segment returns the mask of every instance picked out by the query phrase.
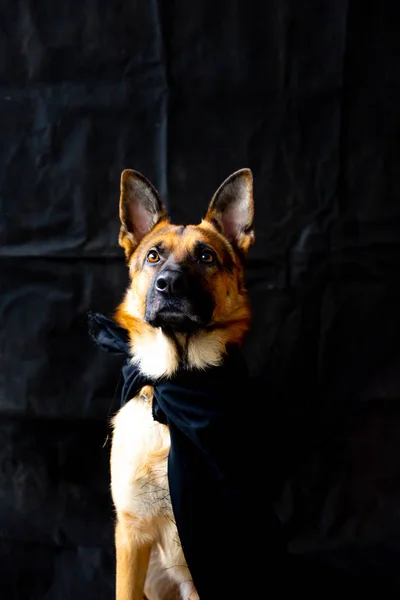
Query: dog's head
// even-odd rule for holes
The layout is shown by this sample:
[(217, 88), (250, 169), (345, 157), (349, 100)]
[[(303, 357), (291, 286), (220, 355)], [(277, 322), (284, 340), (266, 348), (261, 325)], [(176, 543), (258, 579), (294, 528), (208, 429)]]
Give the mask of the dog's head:
[(135, 171), (125, 170), (121, 177), (120, 213), (121, 225), (119, 243), (124, 249), (130, 272), (131, 282), (125, 297), (116, 314), (117, 321), (130, 332), (132, 350), (143, 371), (155, 376), (172, 374), (183, 359), (188, 367), (202, 367), (219, 364), (228, 344), (240, 344), (249, 325), (250, 311), (244, 280), (244, 260), (254, 240), (252, 175), (250, 170), (244, 169), (234, 173), (222, 184), (213, 197), (204, 218), (199, 225), (180, 226), (171, 224), (157, 191), (147, 179)]

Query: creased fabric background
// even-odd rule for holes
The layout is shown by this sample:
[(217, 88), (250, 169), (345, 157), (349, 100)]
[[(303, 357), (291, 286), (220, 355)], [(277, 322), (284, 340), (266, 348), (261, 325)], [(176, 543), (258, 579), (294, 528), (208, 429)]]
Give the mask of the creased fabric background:
[[(246, 405), (265, 426), (265, 470), (259, 478), (267, 485), (267, 493), (254, 484), (255, 502), (262, 515), (263, 502), (273, 501), (291, 557), (310, 566), (304, 589), (313, 581), (352, 581), (356, 590), (377, 588), (384, 594), (400, 592), (400, 283), (400, 13), (396, 1), (381, 1), (367, 9), (363, 1), (277, 0), (260, 3), (162, 0), (1, 1), (0, 10), (0, 596), (12, 600), (112, 599), (114, 586), (113, 517), (109, 487), (109, 419), (114, 411), (120, 359), (98, 352), (87, 336), (86, 315), (89, 310), (112, 312), (129, 281), (118, 241), (119, 175), (124, 168), (138, 169), (158, 187), (175, 222), (198, 222), (216, 188), (232, 171), (246, 166), (254, 170), (257, 242), (249, 257), (248, 280), (255, 323), (244, 350), (259, 394)], [(268, 580), (268, 556), (275, 550), (266, 544), (266, 575)]]

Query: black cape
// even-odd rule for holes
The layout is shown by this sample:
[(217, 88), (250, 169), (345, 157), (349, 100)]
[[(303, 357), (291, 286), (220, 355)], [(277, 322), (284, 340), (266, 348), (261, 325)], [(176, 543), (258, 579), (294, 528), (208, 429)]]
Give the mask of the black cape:
[[(184, 553), (201, 600), (241, 597), (248, 597), (250, 590), (249, 582), (253, 580), (256, 557), (259, 553), (257, 538), (265, 521), (265, 500), (261, 484), (252, 480), (252, 466), (254, 462), (253, 446), (257, 416), (245, 361), (237, 348), (231, 348), (222, 365), (201, 371), (180, 369), (172, 378), (154, 381), (142, 375), (129, 359), (128, 333), (102, 314), (90, 314), (90, 335), (102, 349), (127, 355), (127, 359), (122, 369), (123, 379), (121, 394), (122, 405), (136, 395), (143, 385), (154, 385), (153, 415), (156, 420), (168, 424), (171, 437), (168, 471), (170, 491), (173, 510)], [(249, 491), (252, 499), (249, 505)], [(260, 523), (260, 511), (263, 516)]]

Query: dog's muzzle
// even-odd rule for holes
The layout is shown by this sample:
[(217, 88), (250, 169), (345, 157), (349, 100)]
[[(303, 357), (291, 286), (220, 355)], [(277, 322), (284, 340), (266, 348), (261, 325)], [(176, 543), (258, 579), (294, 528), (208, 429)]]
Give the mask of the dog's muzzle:
[(169, 267), (163, 269), (157, 274), (152, 287), (147, 297), (145, 319), (150, 325), (171, 331), (189, 333), (204, 327), (210, 323), (213, 311), (213, 301), (202, 285), (198, 278), (182, 269)]

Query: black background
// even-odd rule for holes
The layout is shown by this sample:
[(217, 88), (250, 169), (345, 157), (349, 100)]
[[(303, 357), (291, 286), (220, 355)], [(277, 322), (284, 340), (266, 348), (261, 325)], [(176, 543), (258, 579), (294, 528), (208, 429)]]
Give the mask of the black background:
[[(87, 337), (86, 311), (112, 312), (129, 281), (121, 249), (117, 246), (119, 178), (124, 167), (140, 170), (158, 187), (175, 222), (199, 221), (215, 188), (234, 170), (249, 166), (254, 172), (257, 241), (249, 256), (248, 281), (255, 320), (244, 351), (259, 392), (247, 405), (265, 429), (264, 469), (249, 482), (262, 521), (264, 503), (273, 501), (291, 559), (281, 575), (302, 593), (317, 588), (324, 597), (336, 583), (339, 590), (379, 590), (381, 599), (400, 591), (400, 199), (400, 20), (396, 2), (297, 0), (240, 1), (72, 0), (3, 0), (0, 5), (0, 319), (0, 596), (11, 600), (112, 599), (114, 582), (113, 517), (109, 487), (109, 420), (121, 360), (98, 351)], [(268, 560), (275, 550), (264, 538), (265, 571), (259, 578), (263, 597), (268, 597)], [(246, 464), (240, 474), (246, 482)]]

